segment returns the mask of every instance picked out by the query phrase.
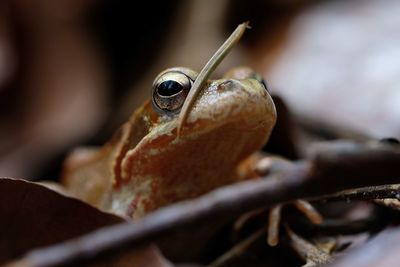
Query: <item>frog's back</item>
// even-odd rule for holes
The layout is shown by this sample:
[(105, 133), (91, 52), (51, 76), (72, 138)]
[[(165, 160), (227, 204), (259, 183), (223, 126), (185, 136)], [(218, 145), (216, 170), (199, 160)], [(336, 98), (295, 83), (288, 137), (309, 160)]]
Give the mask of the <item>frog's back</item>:
[(147, 113), (143, 111), (148, 109), (149, 104), (147, 101), (144, 105), (136, 110), (127, 123), (123, 124), (110, 140), (104, 146), (99, 148), (93, 147), (86, 147), (74, 149), (68, 156), (64, 162), (61, 179), (62, 183), (72, 195), (101, 209), (105, 210), (109, 210), (111, 201), (111, 194), (120, 174), (120, 165), (126, 152), (137, 144), (148, 131), (147, 118)]

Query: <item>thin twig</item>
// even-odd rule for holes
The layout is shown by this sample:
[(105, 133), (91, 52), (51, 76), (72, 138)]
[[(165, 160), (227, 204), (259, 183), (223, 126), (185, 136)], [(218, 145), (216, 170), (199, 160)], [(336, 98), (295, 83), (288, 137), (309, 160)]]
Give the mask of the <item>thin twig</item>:
[(312, 223), (317, 224), (321, 224), (323, 220), (323, 217), (309, 202), (299, 199), (295, 201), (294, 202), (295, 207), (300, 210)]
[(282, 205), (278, 204), (278, 205), (272, 207), (269, 212), (269, 216), (268, 225), (267, 224), (268, 231), (267, 242), (269, 246), (275, 246), (278, 244), (279, 240), (279, 225), (281, 221), (281, 213)]
[(312, 201), (321, 201), (326, 202), (341, 201), (364, 200), (387, 199), (387, 198), (392, 199), (396, 199), (400, 198), (400, 184), (387, 184), (385, 185), (373, 186), (369, 186), (360, 188), (341, 191), (333, 194), (327, 195), (318, 196), (317, 198), (312, 199)]
[(332, 257), (329, 252), (326, 251), (313, 244), (296, 234), (285, 224), (285, 228), (289, 237), (291, 246), (306, 263), (303, 267), (305, 266), (312, 267), (317, 266), (328, 263), (328, 262), (332, 261)]
[(397, 199), (375, 199), (374, 202), (380, 205), (385, 206), (398, 211), (400, 210), (400, 201)]
[(249, 22), (245, 22), (240, 24), (231, 35), (222, 45), (215, 53), (202, 69), (196, 79), (185, 101), (180, 113), (178, 121), (178, 126), (177, 133), (179, 137), (179, 135), (184, 122), (189, 114), (191, 108), (195, 102), (199, 93), (210, 75), (230, 51), (233, 47), (240, 39), (246, 30), (249, 26)]

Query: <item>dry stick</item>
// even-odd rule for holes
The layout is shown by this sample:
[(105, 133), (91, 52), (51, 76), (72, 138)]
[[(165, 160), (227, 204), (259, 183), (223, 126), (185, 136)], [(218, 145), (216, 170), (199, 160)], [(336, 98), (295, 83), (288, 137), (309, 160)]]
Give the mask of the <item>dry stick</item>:
[(323, 220), (322, 216), (319, 213), (309, 202), (299, 199), (293, 202), (294, 206), (302, 212), (312, 223), (317, 224), (321, 224)]
[(190, 110), (195, 102), (202, 88), (207, 81), (208, 78), (233, 47), (240, 39), (244, 33), (247, 28), (249, 28), (249, 22), (245, 22), (240, 24), (230, 36), (215, 53), (202, 69), (196, 79), (182, 107), (181, 111), (179, 115), (178, 124), (177, 135), (179, 136), (183, 125), (190, 112)]
[(348, 142), (334, 142), (316, 147), (314, 153), (309, 162), (297, 162), (281, 173), (273, 174), (262, 180), (256, 180), (228, 186), (216, 190), (197, 199), (183, 202), (161, 209), (133, 223), (125, 223), (104, 228), (81, 237), (69, 241), (45, 248), (34, 250), (19, 261), (13, 262), (14, 266), (27, 266), (44, 267), (73, 265), (78, 261), (93, 259), (100, 260), (99, 254), (110, 256), (111, 252), (116, 250), (120, 253), (166, 236), (174, 230), (203, 224), (208, 222), (213, 218), (220, 218), (239, 215), (246, 211), (263, 207), (270, 207), (279, 203), (291, 201), (298, 198), (308, 198), (337, 191), (356, 187), (382, 184), (399, 183), (400, 163), (400, 150), (385, 145), (367, 144), (359, 144)]
[(395, 210), (400, 210), (400, 201), (397, 199), (375, 199), (374, 202), (380, 205), (382, 205)]
[(267, 242), (269, 246), (275, 246), (278, 244), (279, 240), (279, 224), (281, 221), (281, 213), (282, 205), (278, 204), (278, 205), (272, 207), (269, 212), (269, 217), (267, 227), (268, 229)]
[(292, 248), (296, 251), (301, 258), (306, 261), (306, 264), (301, 267), (308, 267), (312, 267), (324, 264), (332, 261), (331, 255), (327, 252), (308, 241), (296, 234), (285, 224), (285, 227), (290, 240), (290, 244)]
[(354, 189), (346, 190), (341, 191), (333, 194), (319, 196), (310, 200), (311, 201), (321, 201), (325, 202), (340, 201), (363, 200), (369, 200), (384, 199), (388, 198), (393, 199), (400, 199), (400, 184), (385, 184), (387, 185), (371, 186), (363, 187)]

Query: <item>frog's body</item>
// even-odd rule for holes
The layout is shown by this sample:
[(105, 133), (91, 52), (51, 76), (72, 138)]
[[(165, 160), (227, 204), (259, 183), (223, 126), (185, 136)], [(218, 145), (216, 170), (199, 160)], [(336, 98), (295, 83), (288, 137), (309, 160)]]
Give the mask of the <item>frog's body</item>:
[[(174, 202), (198, 196), (223, 185), (235, 182), (243, 178), (238, 175), (238, 164), (261, 148), (267, 140), (275, 123), (276, 113), (273, 101), (262, 83), (254, 78), (248, 68), (232, 71), (222, 79), (208, 82), (201, 92), (178, 136), (177, 135), (178, 119), (177, 114), (158, 114), (149, 101), (145, 102), (120, 129), (109, 143), (99, 150), (79, 150), (72, 154), (66, 162), (63, 181), (70, 190), (79, 197), (100, 208), (133, 218), (139, 217), (151, 211)], [(194, 72), (184, 68), (176, 68), (165, 71), (181, 71), (194, 80)]]

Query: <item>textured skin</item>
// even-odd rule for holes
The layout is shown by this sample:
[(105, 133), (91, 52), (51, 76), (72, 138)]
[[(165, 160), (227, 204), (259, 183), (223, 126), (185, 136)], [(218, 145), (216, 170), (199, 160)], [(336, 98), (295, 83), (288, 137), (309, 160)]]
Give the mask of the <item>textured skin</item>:
[(238, 80), (232, 79), (238, 72), (240, 78), (245, 78), (240, 68), (236, 71), (232, 71), (226, 79), (210, 81), (202, 91), (190, 113), (179, 138), (176, 136), (177, 124), (177, 117), (159, 116), (147, 102), (134, 113), (130, 119), (119, 131), (109, 143), (83, 160), (72, 160), (79, 156), (73, 154), (67, 162), (64, 174), (64, 183), (73, 192), (80, 197), (98, 207), (132, 218), (140, 217), (158, 208), (180, 200), (196, 197), (220, 186), (235, 182), (241, 179), (237, 173), (238, 165), (244, 160), (263, 146), (267, 140), (275, 123), (276, 117), (275, 107), (271, 98), (261, 83), (251, 78)]

